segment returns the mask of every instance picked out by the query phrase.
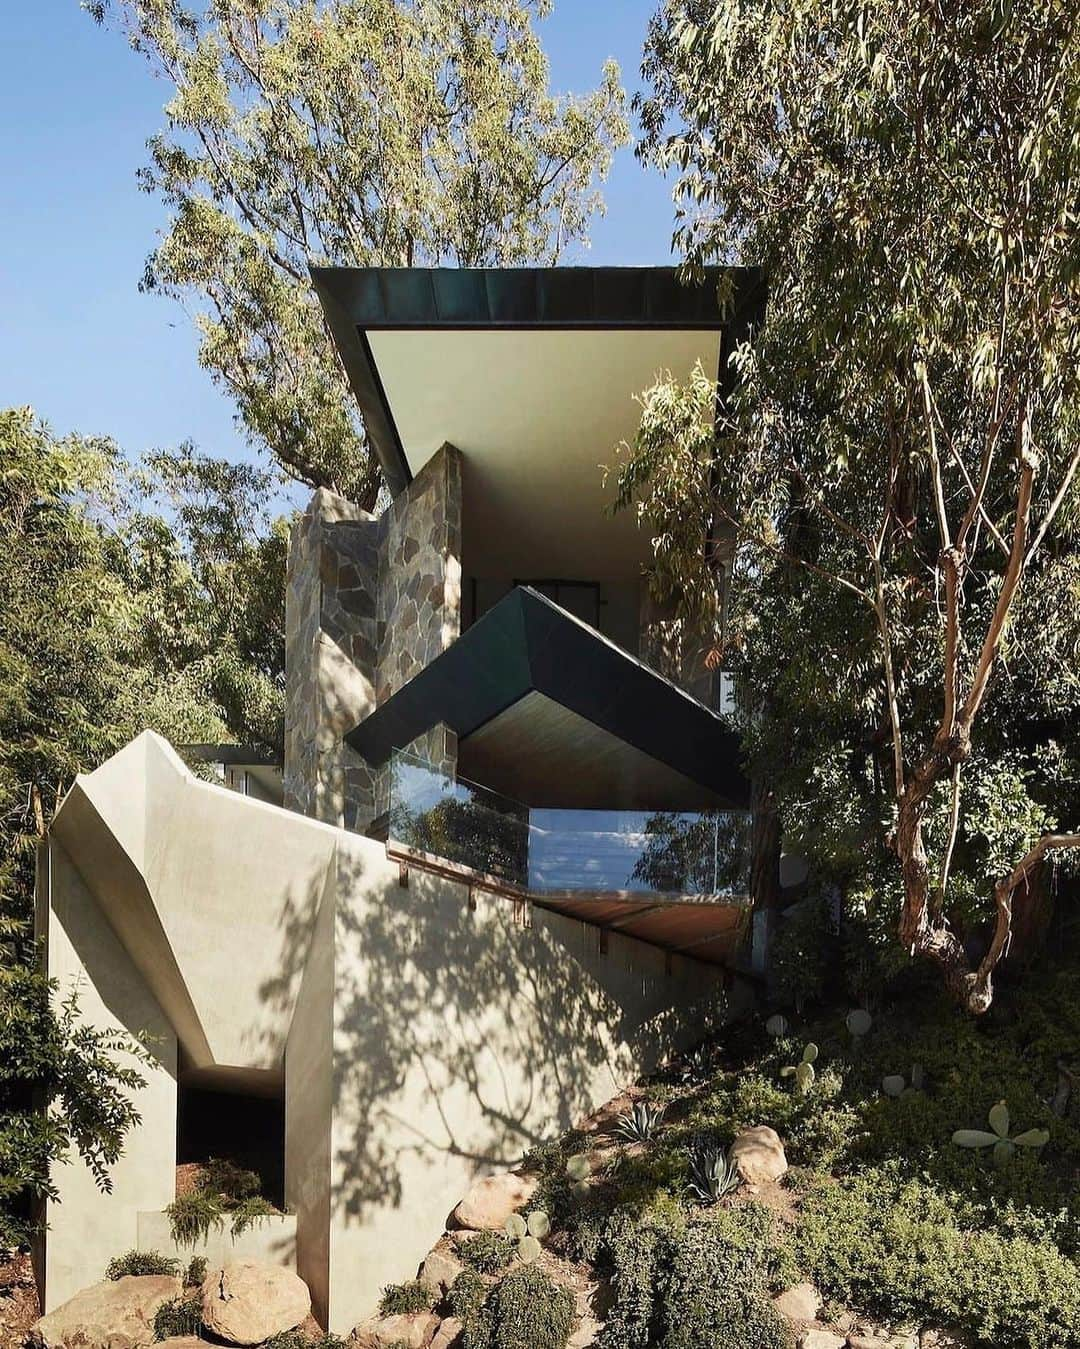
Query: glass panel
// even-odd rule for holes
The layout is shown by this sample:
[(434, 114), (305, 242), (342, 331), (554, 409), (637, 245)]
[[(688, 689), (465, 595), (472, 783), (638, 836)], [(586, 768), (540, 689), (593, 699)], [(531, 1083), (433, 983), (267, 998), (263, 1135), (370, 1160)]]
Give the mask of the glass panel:
[(749, 892), (750, 812), (667, 812), (530, 809), (485, 788), (445, 775), (423, 761), (397, 752), (392, 759), (389, 823), (389, 839), (538, 892), (571, 890), (656, 892), (743, 897)]

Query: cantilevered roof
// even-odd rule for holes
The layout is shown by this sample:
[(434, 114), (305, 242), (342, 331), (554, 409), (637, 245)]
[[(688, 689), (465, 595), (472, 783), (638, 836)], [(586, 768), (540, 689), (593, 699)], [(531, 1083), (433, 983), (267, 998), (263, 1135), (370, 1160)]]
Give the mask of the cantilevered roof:
[(369, 763), (377, 766), (439, 721), (458, 733), (460, 772), (530, 806), (693, 809), (714, 805), (745, 807), (749, 799), (748, 783), (740, 768), (741, 742), (723, 718), (531, 588), (517, 587), (350, 732), (346, 740)]
[[(666, 372), (685, 379), (699, 362), (708, 375), (723, 374), (732, 344), (760, 312), (765, 288), (757, 270), (708, 269), (698, 285), (680, 285), (675, 268), (363, 269), (312, 268), (313, 280), (362, 411), (368, 436), (394, 495), (446, 441), (463, 452), (467, 569), (471, 575), (536, 576), (536, 560), (543, 559), (543, 574), (611, 581), (636, 575), (649, 555), (649, 541), (630, 512), (610, 518), (611, 486), (605, 486), (603, 466), (612, 463), (617, 445), (633, 439), (640, 418), (639, 395)], [(722, 309), (720, 287), (731, 295)]]

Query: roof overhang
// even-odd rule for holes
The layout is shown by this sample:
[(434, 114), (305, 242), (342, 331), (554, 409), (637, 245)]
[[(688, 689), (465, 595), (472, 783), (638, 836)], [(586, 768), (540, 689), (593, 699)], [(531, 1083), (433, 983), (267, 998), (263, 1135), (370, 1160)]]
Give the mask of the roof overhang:
[(376, 767), (440, 721), (458, 735), (460, 772), (530, 806), (660, 809), (699, 809), (709, 806), (746, 807), (749, 787), (742, 770), (740, 739), (722, 717), (529, 587), (518, 587), (510, 593), (349, 733), (347, 741), (367, 762)]
[[(757, 269), (706, 269), (695, 284), (682, 284), (676, 268), (569, 268), (466, 269), (311, 268), (313, 281), (363, 415), (367, 435), (395, 496), (445, 441), (462, 451), (466, 476), (466, 533), (478, 554), (468, 567), (476, 575), (512, 571), (530, 556), (544, 556), (565, 575), (602, 576), (596, 562), (606, 560), (610, 575), (635, 575), (649, 548), (629, 511), (616, 521), (604, 518), (608, 500), (601, 465), (611, 463), (619, 443), (633, 440), (641, 414), (637, 399), (664, 372), (685, 379), (698, 363), (724, 385), (730, 352), (762, 310), (766, 289)], [(588, 550), (598, 524), (603, 528), (603, 546)]]

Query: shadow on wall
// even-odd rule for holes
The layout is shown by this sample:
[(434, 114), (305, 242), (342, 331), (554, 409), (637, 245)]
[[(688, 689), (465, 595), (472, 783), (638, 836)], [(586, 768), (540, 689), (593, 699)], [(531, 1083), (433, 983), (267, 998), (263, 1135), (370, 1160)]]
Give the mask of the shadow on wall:
[[(572, 919), (481, 892), (471, 901), (465, 886), (413, 868), (407, 889), (397, 883), (397, 870), (369, 840), (355, 840), (338, 847), (334, 923), (333, 1210), (350, 1220), (362, 1219), (375, 1208), (396, 1207), (429, 1179), (434, 1194), (447, 1179), (439, 1170), (471, 1174), (516, 1163), (532, 1145), (555, 1136), (638, 1073), (726, 1016), (721, 972), (677, 956), (666, 974), (664, 952), (611, 932), (601, 953), (599, 931)], [(295, 988), (321, 895), (314, 891), (283, 920), (282, 975), (263, 990), (270, 1002)]]

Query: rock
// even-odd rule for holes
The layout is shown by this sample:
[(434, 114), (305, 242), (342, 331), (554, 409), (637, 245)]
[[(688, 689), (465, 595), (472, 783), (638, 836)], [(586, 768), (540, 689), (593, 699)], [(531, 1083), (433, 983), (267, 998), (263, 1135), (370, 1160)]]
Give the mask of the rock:
[(30, 1330), (34, 1341), (48, 1349), (134, 1349), (154, 1343), (153, 1321), (157, 1310), (165, 1303), (180, 1296), (182, 1290), (179, 1278), (163, 1275), (142, 1275), (104, 1281), (82, 1290), (66, 1303), (39, 1319)]
[(581, 1318), (576, 1328), (567, 1342), (566, 1349), (587, 1349), (595, 1344), (603, 1328), (603, 1324), (590, 1315)]
[(815, 1286), (808, 1282), (802, 1282), (787, 1290), (773, 1299), (773, 1303), (779, 1313), (790, 1322), (800, 1325), (814, 1322), (823, 1301)]
[(437, 1248), (428, 1254), (420, 1268), (419, 1277), (432, 1291), (440, 1296), (446, 1292), (464, 1267), (462, 1263), (451, 1250)]
[(427, 1349), (440, 1326), (439, 1318), (431, 1312), (397, 1314), (375, 1318), (357, 1327), (349, 1338), (349, 1343), (355, 1349), (416, 1349)]
[(537, 1181), (531, 1177), (505, 1171), (479, 1180), (454, 1209), (452, 1217), (458, 1226), (475, 1230), (501, 1230), (510, 1216), (529, 1201), (536, 1189)]
[(171, 1349), (206, 1349), (207, 1342), (196, 1336), (176, 1336), (167, 1338), (159, 1343)]
[(789, 1168), (782, 1143), (777, 1133), (770, 1126), (756, 1126), (742, 1131), (734, 1140), (730, 1148), (729, 1157), (736, 1165), (740, 1175), (745, 1182), (758, 1185), (778, 1181)]
[(307, 1317), (311, 1309), (310, 1295), (306, 1285), (296, 1274), (282, 1267), (251, 1261), (230, 1263), (211, 1270), (202, 1287), (202, 1318), (204, 1327), (213, 1334), (234, 1344), (248, 1346), (258, 1344), (274, 1335), (294, 1329)]
[(593, 1313), (603, 1296), (600, 1285), (591, 1282), (583, 1287), (571, 1289), (575, 1298), (575, 1314), (578, 1322), (566, 1345), (566, 1349), (586, 1349), (594, 1344), (603, 1328), (603, 1323)]
[(901, 1329), (860, 1322), (856, 1329), (847, 1335), (847, 1344), (850, 1349), (919, 1349), (919, 1337), (916, 1331), (908, 1329)]
[(826, 1329), (816, 1329), (812, 1328), (803, 1332), (798, 1341), (799, 1349), (844, 1349), (845, 1342), (844, 1337)]
[(464, 1329), (463, 1322), (452, 1316), (444, 1319), (441, 1323), (431, 1343), (431, 1349), (457, 1349), (461, 1342)]
[(921, 1333), (919, 1339), (919, 1349), (966, 1349), (970, 1341), (962, 1335), (952, 1331), (935, 1328), (924, 1328)]

